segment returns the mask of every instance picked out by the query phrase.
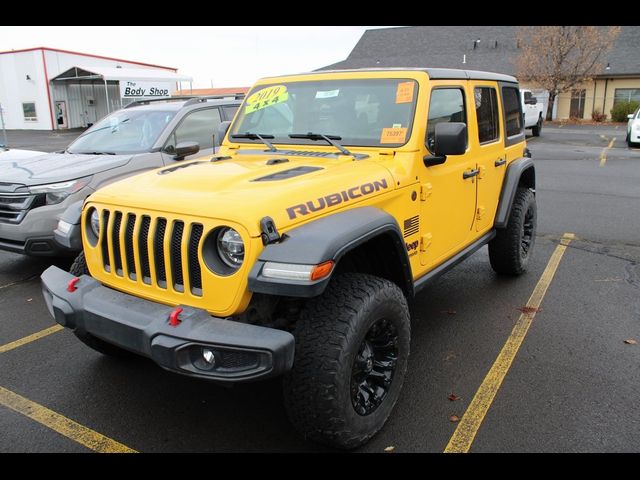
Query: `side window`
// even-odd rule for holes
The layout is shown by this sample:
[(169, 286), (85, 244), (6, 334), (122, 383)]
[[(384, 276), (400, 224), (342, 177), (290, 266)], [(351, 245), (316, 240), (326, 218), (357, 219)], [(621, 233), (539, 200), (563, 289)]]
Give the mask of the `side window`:
[(524, 94), (524, 98), (525, 102), (531, 100), (532, 96), (532, 93), (528, 91), (525, 91)]
[(172, 142), (174, 147), (179, 143), (187, 141), (198, 142), (201, 150), (213, 147), (213, 137), (221, 120), (219, 108), (210, 108), (193, 112), (187, 115), (182, 121), (171, 136), (169, 141)]
[(226, 117), (226, 120), (232, 121), (239, 107), (239, 105), (234, 105), (230, 106), (223, 106), (222, 108)]
[(428, 117), (425, 144), (432, 154), (435, 140), (435, 127), (438, 123), (445, 122), (458, 122), (467, 123), (464, 97), (462, 89), (458, 88), (439, 88), (432, 90)]
[(479, 141), (481, 144), (496, 141), (499, 137), (499, 122), (497, 98), (497, 94), (495, 89), (490, 87), (477, 87), (474, 91), (475, 104), (478, 127), (478, 131)]
[(523, 130), (522, 107), (519, 100), (518, 89), (511, 87), (502, 87), (502, 96), (504, 105), (505, 121), (506, 136), (509, 137), (516, 135), (521, 134)]

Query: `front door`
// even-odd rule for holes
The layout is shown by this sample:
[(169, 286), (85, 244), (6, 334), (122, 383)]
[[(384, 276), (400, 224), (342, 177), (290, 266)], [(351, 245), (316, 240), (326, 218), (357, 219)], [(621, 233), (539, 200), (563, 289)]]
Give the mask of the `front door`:
[[(421, 239), (419, 244), (421, 264), (425, 271), (443, 262), (462, 248), (472, 232), (476, 200), (476, 179), (468, 174), (476, 169), (475, 159), (468, 148), (465, 154), (448, 156), (444, 164), (421, 168), (421, 208), (420, 225)], [(449, 81), (446, 87), (440, 82), (434, 81), (429, 106), (429, 111), (423, 155), (433, 155), (435, 125), (442, 122), (467, 122), (467, 107), (469, 101), (463, 84), (453, 87)]]
[(586, 94), (586, 89), (573, 89), (572, 92), (570, 107), (570, 118), (574, 118), (581, 119), (584, 117), (584, 110)]
[(66, 103), (65, 101), (55, 101), (55, 105), (56, 129), (64, 129), (68, 128), (67, 116)]
[(498, 92), (495, 86), (484, 84), (480, 82), (474, 82), (470, 85), (473, 89), (474, 107), (477, 124), (477, 130), (469, 134), (473, 151), (477, 152), (476, 158), (479, 172), (477, 178), (478, 184), (478, 199), (475, 213), (476, 221), (476, 231), (481, 232), (489, 229), (493, 220), (507, 163), (504, 154), (504, 149), (502, 140), (504, 133), (501, 129), (501, 109)]

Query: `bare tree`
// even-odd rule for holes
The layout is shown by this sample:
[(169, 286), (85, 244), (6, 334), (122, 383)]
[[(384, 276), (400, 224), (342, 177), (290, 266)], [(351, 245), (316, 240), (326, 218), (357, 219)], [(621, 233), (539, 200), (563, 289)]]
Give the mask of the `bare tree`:
[(620, 26), (601, 27), (593, 26), (537, 26), (533, 27), (520, 27), (517, 33), (517, 40), (521, 51), (515, 60), (516, 70), (520, 81), (527, 81), (549, 91), (549, 107), (547, 113), (547, 120), (551, 120), (554, 101), (558, 94), (566, 92), (593, 78), (602, 71), (604, 58), (611, 49), (620, 31)]

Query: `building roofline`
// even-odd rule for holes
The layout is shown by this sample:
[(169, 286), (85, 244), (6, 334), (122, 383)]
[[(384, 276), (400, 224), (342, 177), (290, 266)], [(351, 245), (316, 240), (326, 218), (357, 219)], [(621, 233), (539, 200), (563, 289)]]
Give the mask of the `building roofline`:
[(36, 47), (23, 49), (4, 51), (0, 51), (0, 55), (16, 53), (20, 53), (39, 50), (70, 54), (88, 57), (121, 62), (138, 65), (163, 69), (170, 70), (177, 72), (177, 68), (141, 62), (106, 56), (85, 53), (61, 49), (39, 46), (41, 47)]

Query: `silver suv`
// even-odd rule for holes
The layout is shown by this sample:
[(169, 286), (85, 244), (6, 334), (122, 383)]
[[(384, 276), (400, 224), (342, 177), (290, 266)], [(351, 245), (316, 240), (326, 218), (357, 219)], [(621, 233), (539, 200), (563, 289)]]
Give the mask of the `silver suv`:
[(239, 97), (189, 97), (135, 102), (105, 117), (81, 135), (63, 151), (3, 164), (0, 169), (0, 249), (35, 256), (53, 256), (71, 254), (82, 249), (80, 244), (63, 244), (55, 240), (54, 233), (60, 219), (69, 217), (66, 222), (60, 222), (61, 228), (72, 228), (76, 221), (74, 211), (79, 212), (84, 199), (101, 186), (145, 170), (170, 165), (182, 160), (213, 153), (216, 134), (220, 125), (232, 120), (241, 102)]

